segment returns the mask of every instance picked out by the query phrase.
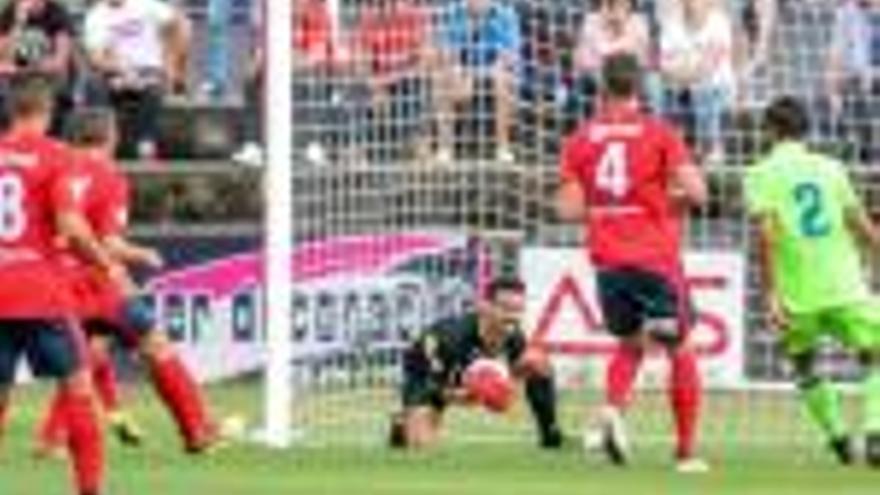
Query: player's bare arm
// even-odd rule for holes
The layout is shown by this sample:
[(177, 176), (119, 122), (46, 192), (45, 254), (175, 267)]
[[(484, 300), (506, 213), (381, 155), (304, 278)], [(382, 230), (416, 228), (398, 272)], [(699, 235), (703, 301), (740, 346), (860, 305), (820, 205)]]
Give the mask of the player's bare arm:
[(100, 241), (96, 238), (92, 229), (85, 218), (77, 210), (63, 210), (56, 213), (56, 223), (60, 234), (71, 242), (74, 248), (84, 256), (107, 271), (109, 275), (115, 279), (119, 278), (124, 270), (106, 250)]
[(161, 269), (164, 265), (164, 261), (160, 253), (156, 250), (152, 248), (134, 243), (122, 236), (115, 235), (104, 237), (103, 242), (106, 249), (112, 256), (123, 264), (150, 268), (155, 269)]
[(760, 282), (762, 289), (762, 299), (771, 325), (778, 329), (784, 329), (787, 323), (787, 317), (785, 309), (777, 294), (775, 279), (773, 269), (773, 249), (775, 242), (777, 228), (775, 219), (770, 214), (765, 214), (755, 217), (758, 234), (758, 265)]
[(847, 226), (850, 231), (860, 243), (864, 251), (874, 257), (878, 249), (880, 249), (880, 231), (865, 209), (860, 206), (846, 210), (846, 218)]
[(709, 194), (707, 184), (703, 173), (699, 167), (693, 162), (689, 162), (676, 168), (672, 175), (671, 191), (673, 198), (685, 207), (703, 207), (708, 201)]
[(560, 187), (557, 193), (556, 202), (556, 210), (560, 219), (570, 222), (577, 222), (583, 220), (588, 211), (585, 195), (582, 186), (575, 181), (571, 180), (566, 180)]

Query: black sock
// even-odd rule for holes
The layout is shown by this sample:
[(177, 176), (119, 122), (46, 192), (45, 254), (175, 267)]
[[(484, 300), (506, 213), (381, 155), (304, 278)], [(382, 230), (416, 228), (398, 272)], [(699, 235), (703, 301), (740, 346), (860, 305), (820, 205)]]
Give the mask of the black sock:
[(551, 441), (553, 437), (558, 437), (560, 434), (557, 422), (556, 399), (556, 395), (555, 384), (552, 376), (535, 375), (528, 377), (525, 381), (525, 387), (526, 397), (535, 420), (541, 437), (542, 442)]
[(390, 447), (394, 449), (402, 449), (407, 447), (407, 440), (405, 430), (405, 417), (403, 413), (394, 413), (391, 417), (388, 442)]

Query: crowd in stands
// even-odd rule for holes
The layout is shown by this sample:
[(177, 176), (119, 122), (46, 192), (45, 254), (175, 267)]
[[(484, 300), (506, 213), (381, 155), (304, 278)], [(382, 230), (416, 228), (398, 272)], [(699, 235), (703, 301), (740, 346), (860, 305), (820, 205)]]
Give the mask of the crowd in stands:
[[(550, 138), (547, 156), (552, 155), (552, 142), (595, 109), (599, 67), (606, 56), (624, 51), (637, 55), (647, 69), (643, 99), (650, 109), (678, 120), (708, 163), (726, 162), (725, 131), (737, 115), (761, 101), (760, 79), (772, 81), (772, 72), (784, 69), (773, 56), (787, 48), (779, 31), (795, 28), (789, 12), (822, 7), (831, 13), (827, 39), (809, 49), (821, 55), (821, 65), (805, 69), (822, 87), (822, 106), (836, 118), (835, 130), (862, 144), (859, 158), (873, 162), (877, 140), (871, 117), (876, 109), (880, 56), (880, 0), (384, 0), (293, 0), (294, 99), (295, 145), (311, 163), (381, 163), (404, 157), (446, 162), (474, 154), (503, 163), (526, 160), (523, 149), (539, 148), (542, 134)], [(120, 155), (129, 158), (171, 158), (162, 143), (158, 124), (165, 104), (175, 99), (242, 100), (248, 108), (234, 115), (235, 140), (244, 144), (236, 158), (246, 162), (260, 161), (260, 100), (264, 69), (261, 42), (263, 1), (259, 0), (7, 0), (0, 14), (0, 100), (5, 80), (20, 71), (43, 71), (58, 81), (58, 105), (63, 109), (82, 104), (110, 104), (118, 110), (125, 136)], [(232, 27), (245, 24), (244, 37)]]
[[(47, 75), (57, 87), (57, 110), (52, 132), (60, 137), (65, 131), (65, 119), (76, 106), (110, 106), (116, 109), (122, 132), (119, 158), (152, 163), (180, 158), (166, 148), (160, 127), (163, 115), (170, 103), (200, 98), (221, 99), (225, 89), (213, 84), (219, 78), (229, 82), (230, 76), (222, 74), (233, 62), (228, 46), (216, 44), (217, 36), (203, 44), (205, 54), (194, 53), (194, 28), (205, 29), (212, 27), (218, 32), (204, 34), (220, 34), (221, 39), (229, 38), (233, 1), (208, 0), (207, 21), (196, 14), (190, 3), (154, 0), (6, 0), (0, 3), (0, 128), (4, 125), (3, 99), (11, 80), (18, 74), (36, 72)], [(190, 222), (209, 216), (209, 209), (192, 206), (202, 203), (223, 211), (223, 205), (206, 198), (220, 193), (240, 199), (233, 201), (251, 216), (257, 211), (246, 199), (245, 194), (231, 195), (223, 177), (218, 176), (208, 183), (197, 178), (171, 181), (139, 180), (135, 198), (137, 220), (160, 223), (172, 220)], [(216, 217), (232, 220), (245, 215), (226, 214), (222, 211)], [(217, 31), (218, 20), (228, 24)]]
[[(394, 162), (448, 163), (477, 158), (495, 163), (552, 164), (561, 136), (597, 108), (598, 69), (606, 56), (624, 51), (637, 55), (647, 70), (643, 100), (650, 109), (678, 121), (706, 164), (740, 163), (743, 158), (729, 143), (741, 116), (752, 112), (774, 91), (803, 91), (821, 117), (820, 130), (833, 140), (852, 144), (849, 157), (868, 165), (880, 159), (880, 128), (874, 117), (880, 109), (880, 0), (337, 0), (293, 0), (294, 140), (300, 163), (383, 166)], [(120, 155), (124, 159), (171, 160), (179, 158), (159, 126), (164, 113), (181, 102), (236, 102), (237, 110), (209, 122), (233, 128), (223, 157), (244, 163), (261, 162), (261, 94), (266, 68), (261, 44), (263, 0), (5, 0), (0, 8), (0, 102), (9, 79), (21, 71), (41, 71), (57, 81), (59, 114), (54, 132), (63, 133), (66, 110), (78, 105), (110, 105), (117, 109), (124, 134)], [(807, 83), (780, 85), (781, 74), (790, 72)], [(807, 23), (797, 15), (805, 10), (824, 14)], [(791, 60), (794, 53), (810, 53), (799, 62)]]
[[(327, 0), (294, 0), (295, 116), (298, 149), (313, 163), (386, 163), (402, 155), (444, 163), (473, 154), (500, 162), (529, 161), (519, 148), (534, 149), (542, 133), (555, 140), (596, 107), (598, 69), (606, 56), (624, 51), (637, 55), (647, 69), (644, 91), (645, 105), (679, 122), (706, 163), (719, 164), (736, 161), (726, 141), (740, 114), (752, 112), (774, 88), (776, 74), (792, 68), (776, 59), (787, 50), (810, 50), (822, 64), (799, 69), (823, 87), (819, 105), (827, 105), (838, 132), (860, 144), (860, 160), (875, 161), (874, 126), (880, 63), (880, 1), (874, 0), (475, 0), (363, 0), (339, 3), (343, 12), (329, 12)], [(829, 37), (812, 46), (781, 46), (792, 39), (779, 33), (799, 29), (826, 29)], [(825, 10), (830, 18), (829, 26), (795, 25), (796, 12), (805, 9)], [(543, 158), (552, 161), (552, 144)]]
[(58, 105), (56, 133), (63, 133), (64, 119), (74, 105), (110, 105), (118, 110), (125, 139), (121, 154), (128, 157), (155, 158), (158, 154), (158, 120), (165, 94), (183, 91), (188, 65), (190, 23), (182, 11), (160, 0), (97, 0), (74, 11), (67, 2), (59, 0), (7, 0), (0, 15), (0, 88), (17, 74), (24, 72), (41, 72), (52, 78), (58, 86)]

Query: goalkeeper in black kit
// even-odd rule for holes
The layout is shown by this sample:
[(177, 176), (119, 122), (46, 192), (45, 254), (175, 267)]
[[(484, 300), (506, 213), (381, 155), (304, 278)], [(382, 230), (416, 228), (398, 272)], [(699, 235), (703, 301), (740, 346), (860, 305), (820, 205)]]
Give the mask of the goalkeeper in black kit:
[(557, 420), (557, 396), (551, 367), (545, 352), (529, 347), (520, 326), (524, 308), (525, 292), (523, 283), (513, 278), (497, 278), (490, 283), (486, 291), (486, 297), (478, 303), (476, 312), (460, 317), (441, 321), (419, 334), (406, 350), (403, 359), (403, 380), (401, 386), (402, 411), (393, 416), (389, 441), (392, 447), (417, 449), (430, 447), (437, 443), (442, 424), (443, 412), (451, 404), (472, 404), (478, 400), (463, 382), (468, 369), (477, 361), (498, 360), (511, 376), (524, 384), (525, 395), (536, 424), (540, 447), (554, 449), (562, 446), (564, 439)]

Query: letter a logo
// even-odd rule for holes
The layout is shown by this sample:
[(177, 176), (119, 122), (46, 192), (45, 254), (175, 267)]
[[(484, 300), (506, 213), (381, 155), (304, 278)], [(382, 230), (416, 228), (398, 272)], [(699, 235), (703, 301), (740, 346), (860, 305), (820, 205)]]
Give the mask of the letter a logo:
[[(572, 275), (566, 274), (558, 280), (549, 299), (539, 315), (531, 343), (555, 353), (572, 354), (590, 354), (608, 351), (609, 345), (600, 339), (593, 338), (601, 328), (601, 323), (588, 302), (583, 292)], [(576, 328), (564, 327), (573, 324)]]

